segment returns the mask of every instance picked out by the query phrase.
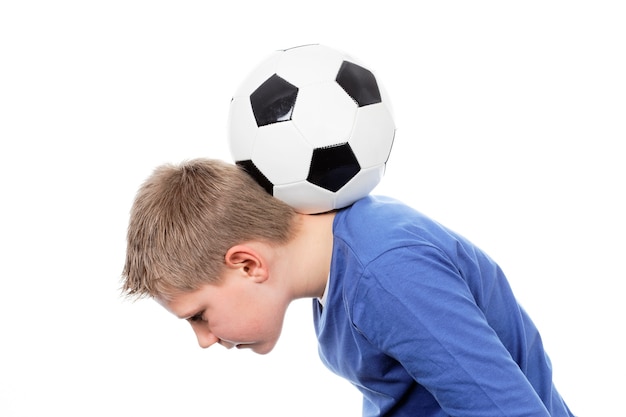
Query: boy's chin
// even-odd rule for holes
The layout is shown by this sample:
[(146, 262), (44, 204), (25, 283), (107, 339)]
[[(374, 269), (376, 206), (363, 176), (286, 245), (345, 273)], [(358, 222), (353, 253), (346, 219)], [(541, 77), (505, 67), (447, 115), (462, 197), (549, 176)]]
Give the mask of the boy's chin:
[(235, 347), (238, 349), (248, 349), (257, 354), (261, 355), (265, 355), (269, 353), (274, 349), (275, 343), (269, 343), (259, 344), (253, 343), (255, 344), (240, 344)]

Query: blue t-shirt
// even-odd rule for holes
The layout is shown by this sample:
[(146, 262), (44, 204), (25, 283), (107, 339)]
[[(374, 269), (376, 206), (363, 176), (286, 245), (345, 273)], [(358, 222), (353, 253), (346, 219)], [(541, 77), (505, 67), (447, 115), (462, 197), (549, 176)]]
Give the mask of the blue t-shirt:
[(330, 276), (324, 307), (314, 300), (314, 319), (321, 359), (329, 369), (353, 383), (363, 394), (363, 416), (527, 416), (572, 416), (553, 384), (551, 366), (537, 329), (523, 309), (518, 304), (504, 275), (496, 263), (469, 241), (407, 206), (389, 198), (369, 196), (338, 212), (333, 224), (334, 242)]

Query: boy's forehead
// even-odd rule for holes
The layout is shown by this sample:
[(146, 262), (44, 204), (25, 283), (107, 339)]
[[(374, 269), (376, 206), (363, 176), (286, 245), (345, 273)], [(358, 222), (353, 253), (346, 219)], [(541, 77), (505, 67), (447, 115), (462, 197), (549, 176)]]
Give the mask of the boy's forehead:
[(160, 297), (154, 297), (154, 300), (160, 305), (172, 314), (177, 315), (171, 305), (172, 305), (173, 301), (171, 297), (166, 298)]
[(186, 318), (196, 314), (195, 310), (199, 308), (199, 305), (202, 299), (200, 294), (198, 293), (199, 289), (194, 291), (186, 292), (179, 292), (175, 294), (167, 296), (155, 297), (155, 301), (172, 314), (180, 318)]

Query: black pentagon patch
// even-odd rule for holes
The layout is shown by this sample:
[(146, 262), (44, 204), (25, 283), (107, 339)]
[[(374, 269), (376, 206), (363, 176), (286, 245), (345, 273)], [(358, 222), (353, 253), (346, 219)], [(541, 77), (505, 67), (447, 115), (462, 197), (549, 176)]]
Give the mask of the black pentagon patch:
[(335, 192), (340, 189), (359, 172), (361, 168), (349, 144), (345, 143), (338, 145), (327, 147), (314, 149), (312, 157), (311, 164), (307, 180), (312, 183), (330, 191)]
[(336, 77), (336, 81), (358, 105), (360, 107), (381, 102), (381, 95), (374, 74), (369, 70), (351, 62), (344, 61)]
[(261, 172), (251, 160), (244, 160), (240, 161), (236, 161), (236, 165), (243, 169), (247, 173), (261, 186), (271, 195), (273, 195), (273, 185), (269, 179)]
[(259, 127), (274, 123), (291, 120), (292, 115), (298, 92), (298, 88), (277, 75), (278, 74), (274, 74), (256, 89), (250, 96), (250, 101), (256, 122)]

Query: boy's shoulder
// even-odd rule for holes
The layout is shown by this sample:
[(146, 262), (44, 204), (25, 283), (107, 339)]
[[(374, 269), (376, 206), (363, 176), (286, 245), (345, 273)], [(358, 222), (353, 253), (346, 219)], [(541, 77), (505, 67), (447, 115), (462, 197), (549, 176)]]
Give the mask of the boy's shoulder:
[(358, 200), (350, 206), (346, 207), (338, 212), (338, 216), (348, 219), (351, 217), (362, 217), (364, 221), (374, 221), (389, 218), (389, 216), (407, 216), (411, 217), (419, 213), (414, 209), (397, 199), (388, 196), (378, 195), (369, 195)]
[(374, 248), (377, 252), (400, 244), (400, 240), (406, 245), (406, 238), (416, 241), (429, 238), (441, 226), (413, 208), (396, 199), (385, 196), (375, 196), (371, 195), (357, 201), (352, 205), (339, 211), (335, 217), (333, 229), (334, 238), (343, 242), (359, 252)]
[(433, 223), (436, 223), (415, 209), (396, 199), (387, 196), (373, 195), (369, 195), (357, 201), (350, 206), (339, 211), (336, 216), (335, 225), (335, 231), (339, 232), (344, 228), (350, 229), (352, 228), (365, 233), (379, 231), (391, 231), (399, 226), (408, 225), (418, 226)]
[(348, 247), (365, 262), (374, 258), (385, 252), (399, 248), (414, 247), (428, 247), (446, 251), (453, 251), (458, 244), (470, 245), (468, 240), (412, 207), (392, 197), (371, 195), (357, 201), (351, 206), (339, 211), (335, 217), (333, 228), (334, 239), (338, 245)]

